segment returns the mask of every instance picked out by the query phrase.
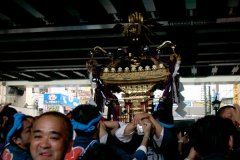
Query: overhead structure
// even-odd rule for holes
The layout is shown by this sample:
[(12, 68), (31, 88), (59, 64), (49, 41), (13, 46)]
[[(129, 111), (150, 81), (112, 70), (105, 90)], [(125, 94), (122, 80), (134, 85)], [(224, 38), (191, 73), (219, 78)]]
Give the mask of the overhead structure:
[[(100, 46), (110, 52), (114, 53), (116, 48), (123, 49), (127, 47), (126, 37), (122, 36), (122, 25), (129, 24), (128, 20), (128, 16), (136, 12), (142, 13), (144, 17), (143, 24), (151, 30), (151, 43), (144, 49), (154, 52), (159, 44), (166, 40), (170, 40), (177, 45), (176, 52), (180, 54), (182, 59), (181, 66), (179, 70), (181, 77), (186, 78), (196, 77), (201, 78), (210, 76), (225, 76), (240, 75), (240, 70), (232, 71), (235, 66), (239, 66), (240, 62), (240, 5), (239, 0), (170, 0), (166, 1), (154, 0), (89, 0), (85, 1), (73, 0), (5, 0), (0, 3), (0, 81), (33, 81), (31, 82), (62, 80), (74, 80), (79, 79), (84, 80), (88, 78), (88, 72), (85, 64), (92, 55), (88, 52), (95, 46)], [(101, 55), (94, 55), (100, 65), (112, 59), (107, 55)], [(213, 75), (211, 70), (215, 65), (219, 70)], [(197, 69), (197, 73), (193, 75), (192, 70), (193, 66)], [(30, 76), (24, 76), (18, 73), (23, 73)], [(65, 75), (56, 74), (55, 71)], [(128, 35), (132, 32), (124, 32)], [(165, 58), (164, 53), (160, 57)]]

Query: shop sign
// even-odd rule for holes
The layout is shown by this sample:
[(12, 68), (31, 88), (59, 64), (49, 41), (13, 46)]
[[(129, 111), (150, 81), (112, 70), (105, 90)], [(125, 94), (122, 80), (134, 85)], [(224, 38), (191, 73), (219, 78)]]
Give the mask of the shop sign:
[(68, 96), (61, 94), (44, 94), (44, 104), (57, 104), (71, 107), (75, 107), (80, 104), (80, 103), (79, 99), (69, 96)]
[(47, 111), (59, 111), (59, 106), (47, 106)]

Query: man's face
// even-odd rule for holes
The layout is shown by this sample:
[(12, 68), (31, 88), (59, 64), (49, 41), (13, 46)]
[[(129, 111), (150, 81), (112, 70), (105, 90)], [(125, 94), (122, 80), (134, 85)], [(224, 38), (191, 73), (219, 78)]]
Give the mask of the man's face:
[(32, 157), (35, 160), (62, 160), (65, 155), (68, 147), (66, 143), (67, 135), (67, 131), (65, 126), (65, 122), (60, 118), (51, 115), (47, 115), (37, 119), (33, 126), (32, 131), (31, 141), (30, 150)]
[(233, 121), (233, 113), (234, 109), (230, 108), (226, 108), (224, 112), (222, 113), (221, 117), (229, 119)]
[(24, 120), (22, 126), (23, 124), (22, 128), (21, 137), (20, 136), (21, 144), (20, 142), (19, 147), (23, 148), (25, 150), (29, 150), (30, 142), (31, 134), (32, 122), (28, 121), (29, 120)]
[(237, 128), (239, 124), (238, 123), (234, 117), (233, 115), (234, 115), (235, 110), (232, 108), (228, 108), (226, 109), (225, 109), (223, 113), (221, 115), (222, 118), (230, 119)]

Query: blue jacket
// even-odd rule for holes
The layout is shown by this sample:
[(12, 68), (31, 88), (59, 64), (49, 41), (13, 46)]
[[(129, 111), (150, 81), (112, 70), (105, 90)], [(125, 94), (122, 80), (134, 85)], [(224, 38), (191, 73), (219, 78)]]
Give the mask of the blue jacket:
[(32, 160), (30, 153), (22, 149), (15, 144), (14, 143), (10, 143), (6, 145), (1, 155), (2, 160)]
[[(146, 153), (140, 150), (137, 150), (135, 153), (131, 154), (129, 154), (123, 150), (119, 147), (118, 146), (109, 144), (110, 145), (112, 150), (114, 150), (115, 154), (119, 156), (117, 157), (121, 157), (122, 160), (133, 160), (131, 159), (136, 158), (138, 160), (146, 160), (147, 158), (146, 154), (144, 154)], [(80, 146), (84, 148), (85, 150), (85, 151), (92, 147), (94, 147), (95, 144), (99, 144), (99, 141), (96, 140), (92, 138), (88, 137), (76, 137), (74, 141), (74, 142), (73, 146), (75, 147), (76, 146)], [(81, 157), (78, 158), (81, 159)]]

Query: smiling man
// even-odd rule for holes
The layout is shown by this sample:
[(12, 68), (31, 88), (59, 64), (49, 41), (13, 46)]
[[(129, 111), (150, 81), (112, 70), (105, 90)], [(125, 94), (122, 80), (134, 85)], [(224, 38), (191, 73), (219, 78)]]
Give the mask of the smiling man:
[(33, 125), (32, 132), (30, 150), (33, 160), (63, 160), (66, 153), (71, 149), (72, 145), (72, 140), (73, 132), (72, 125), (69, 119), (64, 114), (57, 112), (47, 112), (45, 113), (44, 113), (38, 117)]

